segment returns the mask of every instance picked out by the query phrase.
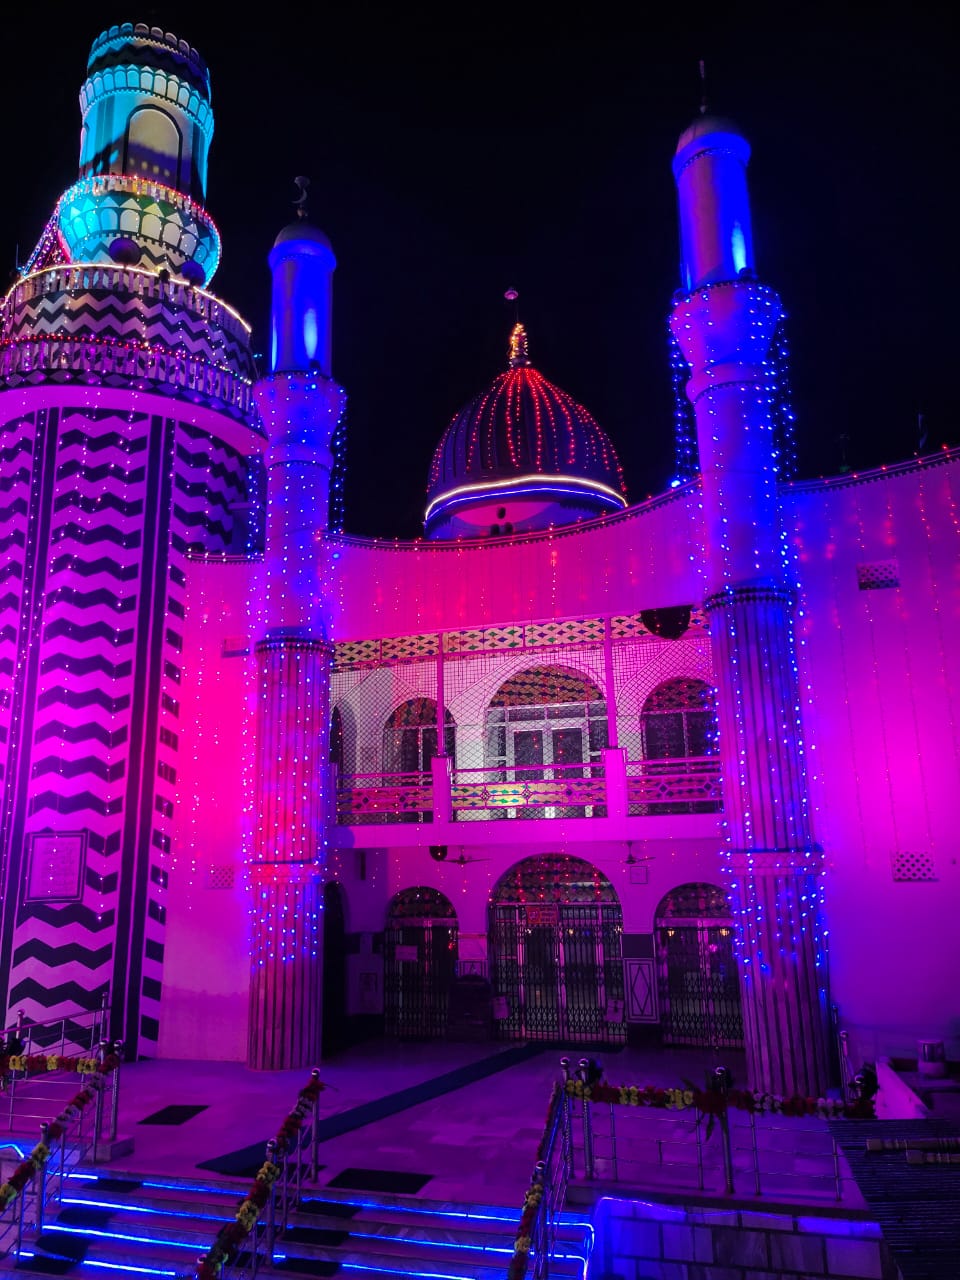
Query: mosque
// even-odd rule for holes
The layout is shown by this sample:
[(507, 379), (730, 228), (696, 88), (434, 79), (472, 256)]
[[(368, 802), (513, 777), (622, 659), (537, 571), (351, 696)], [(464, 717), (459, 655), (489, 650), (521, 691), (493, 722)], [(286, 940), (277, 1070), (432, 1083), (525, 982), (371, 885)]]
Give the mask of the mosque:
[(208, 67), (191, 45), (160, 29), (124, 23), (94, 40), (82, 88), (79, 178), (61, 196), (0, 312), (0, 670), (0, 981), (6, 1020), (74, 1018), (105, 1003), (130, 1056), (243, 1061), (264, 1070), (306, 1066), (365, 1036), (426, 1040), (460, 1036), (584, 1046), (642, 1043), (744, 1050), (752, 1086), (818, 1096), (836, 1079), (838, 1026), (856, 1062), (916, 1051), (921, 1039), (960, 1053), (957, 796), (960, 792), (960, 450), (826, 481), (794, 479), (782, 302), (755, 262), (747, 181), (749, 144), (733, 123), (703, 112), (680, 136), (673, 162), (680, 225), (681, 267), (670, 318), (683, 481), (650, 501), (630, 503), (613, 441), (587, 410), (539, 371), (536, 334), (513, 327), (500, 371), (478, 368), (474, 397), (451, 416), (428, 470), (422, 539), (384, 542), (342, 532), (333, 518), (347, 396), (332, 367), (334, 248), (305, 217), (281, 229), (269, 253), (273, 287), (268, 367), (257, 368), (248, 323), (211, 290), (221, 243), (204, 201), (213, 124)]

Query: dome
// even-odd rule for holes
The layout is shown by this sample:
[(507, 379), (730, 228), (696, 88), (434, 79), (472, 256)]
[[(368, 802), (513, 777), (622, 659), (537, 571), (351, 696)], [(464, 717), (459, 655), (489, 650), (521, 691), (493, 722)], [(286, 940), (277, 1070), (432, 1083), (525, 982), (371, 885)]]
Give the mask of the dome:
[(320, 250), (328, 251), (332, 250), (332, 245), (327, 235), (320, 229), (303, 219), (298, 219), (281, 229), (274, 241), (274, 248), (289, 244), (299, 246), (299, 251), (308, 253)]
[(511, 334), (509, 368), (452, 419), (435, 452), (429, 476), (425, 530), (430, 539), (464, 536), (492, 536), (530, 531), (592, 518), (627, 506), (620, 464), (609, 438), (586, 409), (532, 367), (528, 357), (526, 331), (518, 323)]

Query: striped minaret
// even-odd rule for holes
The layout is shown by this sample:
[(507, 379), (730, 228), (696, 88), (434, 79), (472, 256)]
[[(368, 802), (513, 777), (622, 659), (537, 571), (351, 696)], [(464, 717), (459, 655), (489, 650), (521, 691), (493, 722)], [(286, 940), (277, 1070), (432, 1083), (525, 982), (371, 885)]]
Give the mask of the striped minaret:
[(824, 972), (821, 965), (818, 918), (821, 856), (813, 838), (804, 761), (794, 623), (795, 585), (778, 508), (774, 344), (783, 311), (777, 295), (756, 280), (746, 177), (749, 146), (733, 125), (704, 113), (680, 138), (673, 164), (679, 197), (683, 287), (674, 305), (670, 326), (691, 371), (686, 389), (696, 416), (706, 552), (706, 602), (716, 660), (729, 882), (740, 935), (741, 984), (750, 1085), (777, 1093), (821, 1095), (827, 1086)]
[(97, 1009), (105, 993), (111, 1002), (113, 1035), (124, 1035), (129, 1054), (152, 1055), (160, 1041), (167, 890), (176, 812), (176, 783), (186, 726), (180, 720), (185, 602), (194, 558), (237, 551), (235, 511), (247, 502), (249, 456), (258, 449), (249, 326), (206, 288), (219, 260), (219, 234), (202, 205), (213, 125), (208, 71), (194, 48), (159, 29), (126, 24), (109, 28), (93, 43), (81, 96), (82, 130), (79, 180), (60, 198), (27, 267), (3, 300), (0, 321), (0, 544), (4, 547), (0, 615), (0, 992), (8, 1018), (20, 1009), (37, 1021)]
[(302, 218), (279, 234), (269, 257), (273, 280), (271, 373), (256, 386), (257, 401), (267, 434), (267, 534), (264, 576), (256, 589), (258, 697), (255, 779), (255, 828), (251, 873), (253, 889), (253, 944), (247, 1065), (261, 1069), (307, 1067), (318, 1062), (321, 1049), (322, 953), (322, 882), (329, 787), (329, 646), (325, 611), (329, 603), (324, 535), (328, 527), (333, 437), (345, 409), (345, 393), (331, 378), (331, 306), (335, 257), (326, 236)]

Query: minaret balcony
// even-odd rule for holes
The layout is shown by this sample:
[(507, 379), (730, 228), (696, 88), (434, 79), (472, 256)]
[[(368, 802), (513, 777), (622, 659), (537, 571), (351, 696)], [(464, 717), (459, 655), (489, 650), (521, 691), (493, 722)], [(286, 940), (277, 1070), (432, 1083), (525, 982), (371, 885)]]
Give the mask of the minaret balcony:
[(256, 416), (251, 387), (256, 375), (248, 325), (236, 312), (210, 293), (181, 281), (164, 280), (155, 272), (112, 264), (91, 263), (49, 266), (20, 280), (3, 299), (0, 327), (0, 385), (7, 387), (72, 383), (146, 389), (207, 404), (247, 423)]

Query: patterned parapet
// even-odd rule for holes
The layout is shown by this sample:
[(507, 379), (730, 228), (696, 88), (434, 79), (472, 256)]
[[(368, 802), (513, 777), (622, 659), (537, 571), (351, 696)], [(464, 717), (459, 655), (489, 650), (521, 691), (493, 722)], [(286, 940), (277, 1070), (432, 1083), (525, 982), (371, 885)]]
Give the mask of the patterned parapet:
[(248, 325), (231, 309), (212, 295), (182, 282), (165, 281), (149, 271), (100, 264), (54, 266), (28, 276), (10, 291), (3, 303), (0, 325), (0, 387), (74, 382), (109, 386), (136, 386), (215, 407), (246, 423), (254, 416), (250, 385), (256, 376)]

